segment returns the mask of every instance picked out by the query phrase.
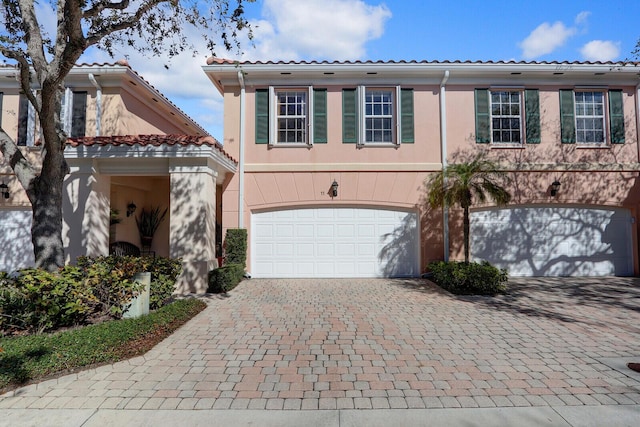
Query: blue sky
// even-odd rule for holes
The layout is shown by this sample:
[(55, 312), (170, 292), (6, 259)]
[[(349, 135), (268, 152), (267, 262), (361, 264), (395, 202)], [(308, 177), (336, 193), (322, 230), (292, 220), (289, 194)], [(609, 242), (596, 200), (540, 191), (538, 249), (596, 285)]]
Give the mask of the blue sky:
[[(259, 0), (246, 6), (246, 13), (254, 29), (253, 44), (243, 39), (243, 53), (219, 51), (216, 56), (252, 61), (257, 60), (423, 60), (612, 61), (631, 59), (631, 54), (640, 35), (640, 2), (633, 0), (598, 0), (594, 1), (540, 0), (530, 2), (501, 0), (496, 1), (366, 0)], [(169, 70), (164, 69), (166, 58), (151, 59), (138, 57), (136, 53), (121, 49), (115, 59), (126, 56), (133, 68), (218, 139), (222, 141), (222, 98), (200, 70), (206, 59), (204, 53), (193, 58), (186, 54), (174, 62)], [(114, 61), (102, 53), (90, 51), (82, 58), (86, 61)]]

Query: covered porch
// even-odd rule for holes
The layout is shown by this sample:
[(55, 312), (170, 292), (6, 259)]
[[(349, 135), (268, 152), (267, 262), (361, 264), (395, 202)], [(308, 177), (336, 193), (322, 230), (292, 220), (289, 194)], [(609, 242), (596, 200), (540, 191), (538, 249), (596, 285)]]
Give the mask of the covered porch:
[[(206, 293), (208, 271), (217, 266), (216, 247), (219, 243), (222, 191), (236, 170), (236, 162), (224, 152), (221, 145), (214, 138), (178, 135), (136, 135), (132, 136), (89, 137), (72, 140), (65, 150), (65, 156), (70, 167), (70, 173), (65, 182), (63, 237), (66, 250), (66, 263), (74, 263), (77, 257), (83, 255), (94, 256), (107, 255), (112, 242), (128, 242), (140, 248), (143, 254), (183, 259), (183, 272), (177, 283), (176, 293)], [(142, 209), (168, 210), (150, 245), (141, 242), (136, 223)], [(111, 217), (116, 212), (120, 222), (112, 225)], [(130, 211), (135, 204), (135, 212)]]

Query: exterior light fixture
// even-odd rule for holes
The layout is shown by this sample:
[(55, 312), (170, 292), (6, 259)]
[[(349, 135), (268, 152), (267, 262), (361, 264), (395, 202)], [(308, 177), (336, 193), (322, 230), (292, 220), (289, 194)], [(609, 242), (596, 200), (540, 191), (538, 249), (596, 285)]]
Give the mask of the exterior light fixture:
[(561, 183), (556, 179), (551, 185), (550, 195), (554, 198), (557, 194), (559, 190)]
[(338, 193), (338, 183), (334, 180), (332, 184), (331, 185), (331, 189), (330, 191), (331, 197), (337, 197)]
[(130, 202), (127, 206), (126, 216), (129, 217), (134, 214), (137, 208), (137, 207), (134, 202)]
[(9, 199), (10, 195), (8, 188), (8, 185), (4, 183), (4, 180), (1, 185), (0, 183), (0, 193), (3, 199)]

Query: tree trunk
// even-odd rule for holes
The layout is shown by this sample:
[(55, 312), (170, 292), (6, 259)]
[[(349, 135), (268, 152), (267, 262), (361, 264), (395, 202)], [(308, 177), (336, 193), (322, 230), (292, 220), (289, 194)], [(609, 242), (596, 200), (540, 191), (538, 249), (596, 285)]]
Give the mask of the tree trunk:
[(469, 210), (469, 206), (464, 206), (463, 209), (463, 231), (464, 247), (464, 251), (465, 263), (469, 263), (469, 255), (470, 241), (469, 243), (470, 235), (470, 227)]
[(44, 147), (43, 151), (42, 168), (39, 175), (34, 177), (27, 186), (27, 194), (32, 205), (33, 214), (32, 219), (32, 240), (34, 251), (36, 267), (51, 271), (55, 271), (64, 265), (64, 250), (62, 236), (62, 216), (63, 182), (68, 169), (63, 152), (64, 136), (58, 131), (59, 125), (59, 101), (56, 103), (56, 87), (42, 85), (42, 108), (39, 115), (39, 121)]
[(33, 187), (33, 197), (30, 197), (33, 211), (32, 224), (32, 240), (34, 251), (36, 267), (51, 271), (55, 271), (64, 264), (64, 253), (62, 237), (62, 194), (64, 174), (57, 173), (50, 168), (43, 168), (41, 175), (36, 178)]

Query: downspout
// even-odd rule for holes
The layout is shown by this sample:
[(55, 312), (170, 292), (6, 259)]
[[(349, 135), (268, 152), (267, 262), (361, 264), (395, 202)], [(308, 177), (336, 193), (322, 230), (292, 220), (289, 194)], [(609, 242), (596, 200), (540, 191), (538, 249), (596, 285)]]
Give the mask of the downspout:
[(88, 76), (89, 80), (96, 89), (96, 136), (101, 136), (101, 103), (102, 89), (96, 80), (94, 75), (91, 72)]
[[(636, 86), (636, 137), (636, 141), (640, 141), (640, 84), (639, 82)], [(638, 146), (638, 161), (640, 161), (640, 146)]]
[(244, 158), (245, 154), (245, 95), (246, 97), (245, 88), (245, 84), (242, 70), (238, 70), (238, 78), (241, 89), (240, 96), (240, 112), (239, 149), (239, 184), (238, 207), (238, 228), (244, 228), (244, 178), (245, 162)]
[[(441, 152), (443, 173), (447, 166), (447, 131), (446, 124), (447, 126), (446, 113), (446, 88), (445, 86), (449, 78), (450, 73), (447, 69), (440, 84), (440, 117), (441, 139)], [(444, 255), (444, 261), (449, 262), (449, 208), (445, 205), (443, 208), (443, 233)], [(444, 182), (446, 185), (446, 177)]]

